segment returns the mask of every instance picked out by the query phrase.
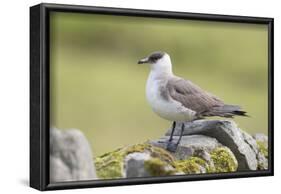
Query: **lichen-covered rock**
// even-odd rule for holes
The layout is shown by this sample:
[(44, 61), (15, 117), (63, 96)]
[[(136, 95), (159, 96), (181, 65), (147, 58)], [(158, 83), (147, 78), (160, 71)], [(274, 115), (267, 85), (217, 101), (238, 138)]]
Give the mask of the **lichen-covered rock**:
[(103, 179), (107, 179), (131, 177), (163, 176), (171, 175), (186, 174), (211, 173), (224, 172), (231, 172), (236, 171), (238, 166), (236, 158), (229, 149), (219, 144), (217, 146), (209, 147), (208, 152), (205, 149), (205, 152), (194, 151), (192, 155), (180, 159), (171, 153), (167, 152), (165, 149), (149, 144), (147, 141), (146, 143), (129, 146), (108, 153), (96, 158), (95, 163), (97, 171), (98, 177)]
[(258, 151), (257, 156), (258, 162), (258, 169), (263, 170), (269, 169), (268, 168), (268, 137), (266, 135), (262, 134), (256, 134), (252, 137), (255, 139), (257, 146)]
[(234, 172), (236, 171), (238, 167), (238, 163), (233, 153), (226, 147), (219, 147), (215, 149), (209, 154), (211, 155), (211, 159), (213, 162), (213, 168), (210, 168), (210, 172)]
[(256, 134), (253, 136), (250, 135), (244, 131), (242, 131), (242, 133), (244, 140), (251, 148), (255, 153), (258, 164), (257, 169), (259, 170), (263, 170), (268, 169), (268, 158), (267, 160), (268, 155), (267, 138), (268, 137), (262, 134)]
[[(203, 135), (190, 135), (188, 136), (183, 136), (179, 145), (176, 152), (172, 154), (174, 155), (174, 157), (178, 160), (184, 160), (194, 155), (202, 155), (200, 156), (204, 158), (204, 154), (208, 153), (212, 150), (221, 145), (215, 138), (210, 137)], [(151, 144), (155, 146), (161, 147), (165, 149), (166, 149), (167, 143), (167, 142), (169, 138), (168, 136), (165, 136), (157, 140), (150, 141)], [(173, 141), (175, 144), (178, 140), (178, 136), (173, 137)]]
[(261, 154), (264, 155), (267, 159), (268, 157), (268, 145), (265, 143), (260, 141), (256, 141), (257, 143), (259, 152), (263, 153)]
[(129, 178), (132, 177), (146, 177), (151, 175), (145, 167), (145, 163), (146, 161), (151, 160), (151, 156), (147, 153), (140, 153), (136, 152), (138, 153), (132, 153), (126, 156), (125, 159), (124, 164), (125, 170), (125, 174), (124, 176)]
[(203, 160), (203, 159), (198, 157), (192, 156), (187, 159), (183, 160), (178, 160), (174, 162), (174, 165), (177, 170), (180, 171), (184, 172), (186, 174), (193, 174), (206, 173), (207, 171), (210, 167), (207, 161)]
[[(215, 138), (218, 142), (225, 146), (229, 148), (235, 156), (238, 162), (238, 170), (256, 170), (258, 166), (258, 163), (255, 151), (253, 150), (247, 142), (245, 142), (243, 135), (241, 131), (233, 121), (229, 121), (227, 120), (223, 121), (219, 120), (199, 120), (191, 122), (186, 122), (183, 135), (187, 136), (197, 134), (205, 135), (206, 136)], [(180, 128), (176, 127), (174, 135), (180, 135)], [(171, 132), (170, 128), (166, 134), (168, 137)]]
[[(126, 146), (122, 148), (95, 158), (95, 163), (97, 174), (99, 178), (107, 179), (127, 177), (153, 176), (153, 174), (163, 175), (172, 174), (174, 169), (167, 167), (174, 161), (174, 157), (170, 153), (165, 150), (161, 148), (157, 147), (151, 145), (147, 143), (138, 144), (130, 146)], [(143, 169), (139, 169), (141, 165), (143, 165)]]
[[(50, 182), (89, 180), (97, 178), (104, 179), (127, 178), (138, 177), (161, 176), (207, 173), (215, 173), (232, 172), (244, 170), (263, 170), (268, 169), (268, 139), (266, 135), (260, 134), (256, 134), (252, 136), (238, 128), (234, 122), (227, 121), (205, 120), (186, 123), (182, 139), (175, 152), (170, 152), (166, 150), (168, 140), (170, 131), (162, 138), (120, 148), (102, 155), (95, 158), (93, 163), (90, 147), (84, 135), (78, 130), (74, 129), (62, 131), (58, 129), (52, 128), (50, 132)], [(180, 129), (176, 128), (173, 140), (174, 145), (178, 141)]]
[(268, 137), (266, 135), (262, 134), (256, 134), (252, 137), (256, 140), (258, 147), (259, 152), (261, 152), (267, 159), (268, 157)]
[(123, 150), (121, 149), (117, 149), (117, 150), (104, 154), (101, 156), (95, 158), (95, 163), (97, 176), (100, 178), (105, 179), (119, 178), (123, 177), (123, 157), (124, 159)]
[(124, 165), (125, 169), (125, 177), (129, 178), (134, 177), (158, 176), (173, 175), (177, 173), (176, 169), (175, 169), (166, 161), (164, 161), (158, 158), (154, 157), (147, 153), (131, 153), (125, 157)]
[(75, 129), (71, 129), (63, 131), (55, 128), (51, 128), (50, 131), (50, 182), (74, 181), (95, 179), (96, 177), (95, 169), (93, 165), (92, 153), (90, 147), (87, 140), (83, 134), (79, 130)]
[[(148, 141), (144, 143), (124, 147), (97, 157), (95, 161), (98, 177), (104, 179), (132, 177), (162, 176), (184, 174), (215, 173), (231, 172), (247, 170), (263, 170), (268, 168), (268, 147), (267, 136), (260, 134), (252, 136), (238, 128), (234, 122), (230, 121), (204, 120), (186, 123), (183, 136), (179, 145), (175, 152), (168, 152), (166, 149), (170, 131), (162, 138), (155, 140)], [(179, 136), (179, 128), (175, 128), (173, 143), (177, 143)]]
[(168, 163), (163, 161), (158, 158), (156, 158), (152, 157), (144, 162), (144, 168), (146, 169), (150, 176), (164, 176), (171, 175), (182, 174), (179, 171), (172, 166), (170, 166), (174, 163), (170, 164)]

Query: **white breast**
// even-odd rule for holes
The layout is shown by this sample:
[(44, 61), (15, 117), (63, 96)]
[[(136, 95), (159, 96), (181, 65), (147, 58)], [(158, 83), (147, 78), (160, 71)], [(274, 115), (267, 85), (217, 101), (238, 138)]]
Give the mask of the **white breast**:
[(189, 121), (194, 119), (195, 113), (195, 112), (182, 106), (182, 104), (172, 99), (165, 99), (161, 96), (159, 88), (164, 87), (167, 81), (164, 81), (168, 79), (162, 79), (157, 76), (152, 72), (151, 72), (147, 81), (146, 88), (146, 96), (147, 100), (151, 107), (153, 111), (161, 117), (168, 120), (173, 121)]

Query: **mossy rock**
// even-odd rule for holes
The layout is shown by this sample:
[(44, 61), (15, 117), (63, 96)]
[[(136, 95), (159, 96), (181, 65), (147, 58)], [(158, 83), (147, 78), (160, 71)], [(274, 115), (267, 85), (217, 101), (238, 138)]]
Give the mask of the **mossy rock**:
[(144, 162), (144, 168), (148, 171), (150, 175), (155, 176), (164, 176), (173, 175), (178, 173), (178, 171), (170, 166), (167, 162), (160, 160), (162, 159), (156, 158), (152, 158)]
[(98, 177), (102, 179), (107, 179), (122, 178), (126, 177), (126, 168), (128, 171), (128, 168), (124, 166), (128, 158), (134, 157), (134, 153), (140, 153), (150, 157), (143, 160), (143, 167), (149, 176), (163, 176), (179, 174), (188, 174), (209, 173), (232, 172), (236, 171), (238, 166), (237, 161), (235, 157), (231, 151), (226, 147), (218, 147), (214, 149), (209, 153), (211, 159), (208, 161), (199, 156), (191, 156), (184, 160), (176, 160), (174, 156), (170, 153), (164, 149), (152, 145), (148, 143), (143, 143), (125, 147), (105, 154), (95, 158), (95, 163)]
[(192, 156), (185, 160), (182, 160), (174, 161), (174, 165), (177, 170), (180, 171), (184, 172), (186, 174), (192, 174), (205, 173), (207, 168), (209, 167), (208, 163), (204, 160), (201, 158), (194, 156)]
[(215, 149), (210, 153), (211, 157), (212, 162), (213, 160), (214, 165), (214, 169), (209, 169), (210, 172), (214, 172), (218, 173), (223, 172), (234, 172), (237, 170), (238, 166), (237, 160), (236, 159), (232, 152), (227, 148), (225, 147), (219, 147)]
[(267, 136), (263, 134), (259, 133), (252, 136), (254, 137), (256, 144), (257, 152), (258, 166), (258, 170), (267, 170), (268, 168), (268, 136)]
[(120, 178), (124, 175), (122, 175), (123, 167), (122, 162), (123, 164), (123, 150), (121, 149), (117, 149), (117, 150), (110, 152), (95, 158), (95, 163), (97, 176), (100, 178), (105, 179)]
[(233, 154), (228, 148), (224, 147), (218, 147), (216, 148), (210, 152), (210, 161), (207, 161), (197, 156), (192, 156), (185, 160), (179, 160), (174, 162), (176, 169), (182, 171), (186, 174), (210, 173), (231, 172), (233, 172), (237, 170), (238, 166), (237, 160)]
[(261, 152), (268, 160), (268, 147), (267, 142), (256, 140), (258, 141), (256, 141), (258, 146), (259, 152)]
[(163, 149), (158, 147), (153, 146), (147, 143), (138, 144), (124, 147), (125, 148), (118, 149), (112, 152), (107, 153), (95, 158), (95, 164), (98, 177), (103, 179), (107, 179), (120, 178), (125, 177), (124, 170), (124, 158), (128, 155), (134, 153), (148, 153), (153, 158), (150, 160), (145, 162), (145, 167), (150, 171), (152, 175), (158, 176), (163, 175), (172, 174), (173, 170), (165, 170), (163, 166), (173, 162), (174, 158), (170, 153)]

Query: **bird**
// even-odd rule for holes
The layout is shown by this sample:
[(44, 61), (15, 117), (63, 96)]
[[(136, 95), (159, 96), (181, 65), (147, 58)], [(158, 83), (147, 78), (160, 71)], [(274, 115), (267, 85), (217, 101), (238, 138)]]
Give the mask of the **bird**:
[[(153, 111), (162, 118), (167, 120), (172, 121), (172, 128), (170, 136), (167, 142), (166, 148), (168, 151), (175, 152), (181, 140), (185, 126), (183, 122), (190, 122), (208, 117), (217, 116), (221, 117), (232, 118), (235, 116), (248, 116), (246, 111), (241, 110), (241, 106), (235, 105), (225, 104), (221, 99), (203, 89), (189, 80), (180, 77), (173, 74), (171, 58), (168, 53), (161, 51), (156, 51), (144, 58), (139, 60), (137, 64), (148, 64), (150, 67), (150, 72), (146, 84), (146, 98)], [(173, 142), (173, 136), (177, 122), (182, 122), (180, 135), (176, 143)]]

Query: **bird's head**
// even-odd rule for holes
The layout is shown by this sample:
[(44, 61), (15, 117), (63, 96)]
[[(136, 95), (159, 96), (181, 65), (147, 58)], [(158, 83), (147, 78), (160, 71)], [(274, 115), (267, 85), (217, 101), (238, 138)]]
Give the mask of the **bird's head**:
[(149, 56), (142, 59), (138, 61), (138, 64), (149, 64), (151, 68), (151, 70), (154, 70), (160, 72), (172, 72), (172, 66), (170, 56), (166, 53), (161, 51), (158, 51), (151, 53)]

